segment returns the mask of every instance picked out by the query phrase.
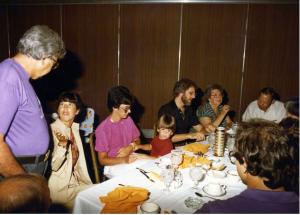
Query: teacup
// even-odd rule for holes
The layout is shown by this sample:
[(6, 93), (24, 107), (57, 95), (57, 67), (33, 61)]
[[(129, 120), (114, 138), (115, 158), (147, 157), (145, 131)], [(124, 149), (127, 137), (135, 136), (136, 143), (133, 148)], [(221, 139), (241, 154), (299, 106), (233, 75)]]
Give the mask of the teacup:
[(224, 193), (225, 185), (216, 184), (214, 183), (210, 183), (212, 184), (208, 184), (206, 187), (208, 194), (215, 195), (222, 195), (220, 194)]
[(224, 163), (220, 161), (213, 161), (212, 164), (212, 169), (219, 170), (223, 169), (224, 167)]
[(160, 206), (158, 204), (150, 202), (147, 202), (143, 203), (140, 207), (141, 213), (146, 214), (159, 214), (161, 209), (160, 210)]

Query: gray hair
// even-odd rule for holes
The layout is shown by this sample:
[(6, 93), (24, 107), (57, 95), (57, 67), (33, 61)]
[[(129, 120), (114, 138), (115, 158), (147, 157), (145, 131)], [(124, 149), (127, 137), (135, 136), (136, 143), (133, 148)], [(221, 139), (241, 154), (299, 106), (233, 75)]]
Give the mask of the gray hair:
[(17, 47), (18, 52), (29, 56), (37, 60), (47, 57), (56, 57), (59, 59), (63, 58), (66, 52), (64, 43), (60, 36), (54, 31), (46, 25), (35, 25), (26, 31), (22, 37), (19, 41)]

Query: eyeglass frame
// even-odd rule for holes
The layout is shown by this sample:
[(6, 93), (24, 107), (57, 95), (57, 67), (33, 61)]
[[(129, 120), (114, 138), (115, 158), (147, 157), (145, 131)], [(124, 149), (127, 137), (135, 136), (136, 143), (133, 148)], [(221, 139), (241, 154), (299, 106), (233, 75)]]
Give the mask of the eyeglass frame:
[(131, 112), (131, 108), (130, 105), (127, 109), (127, 107), (123, 107), (119, 106), (119, 109), (123, 110), (125, 114), (126, 113), (127, 114), (129, 112)]
[(58, 68), (59, 64), (60, 63), (58, 58), (56, 59), (52, 58), (54, 57), (49, 56), (48, 58), (54, 62), (54, 63), (51, 69), (53, 70)]

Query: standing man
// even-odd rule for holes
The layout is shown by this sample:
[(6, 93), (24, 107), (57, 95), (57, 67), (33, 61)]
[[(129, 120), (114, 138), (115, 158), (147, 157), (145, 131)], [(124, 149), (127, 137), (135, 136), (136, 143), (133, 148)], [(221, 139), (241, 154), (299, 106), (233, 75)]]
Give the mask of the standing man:
[[(172, 138), (172, 142), (176, 142), (182, 144), (186, 143), (186, 141), (191, 140), (204, 140), (204, 133), (203, 128), (200, 123), (197, 117), (195, 112), (191, 106), (192, 100), (195, 98), (196, 84), (192, 81), (188, 79), (182, 79), (177, 81), (173, 89), (173, 93), (174, 99), (168, 103), (164, 105), (159, 109), (158, 115), (159, 119), (163, 114), (168, 114), (174, 117), (176, 122), (176, 130)], [(189, 132), (192, 127), (196, 132)]]
[(0, 159), (0, 176), (6, 177), (27, 172), (33, 172), (43, 174), (47, 164), (44, 160), (49, 144), (49, 136), (47, 124), (38, 98), (33, 88), (30, 83), (30, 79), (37, 79), (45, 75), (58, 66), (58, 62), (66, 53), (63, 41), (58, 34), (46, 26), (36, 25), (27, 30), (20, 40), (17, 46), (17, 53), (14, 57), (7, 59), (0, 63)]
[(275, 92), (273, 88), (269, 87), (266, 87), (261, 90), (260, 90), (258, 99), (250, 103), (247, 108), (242, 117), (243, 121), (248, 121), (251, 119), (258, 118), (267, 120), (272, 121), (278, 123), (284, 118), (286, 117), (286, 110), (283, 103), (275, 99), (276, 92)]

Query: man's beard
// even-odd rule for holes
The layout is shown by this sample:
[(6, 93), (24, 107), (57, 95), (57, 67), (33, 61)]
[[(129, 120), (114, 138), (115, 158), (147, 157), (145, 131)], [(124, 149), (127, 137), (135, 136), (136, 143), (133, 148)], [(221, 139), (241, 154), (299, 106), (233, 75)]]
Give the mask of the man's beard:
[(181, 99), (184, 105), (186, 106), (190, 106), (191, 105), (191, 101), (187, 100), (186, 96), (184, 94)]

